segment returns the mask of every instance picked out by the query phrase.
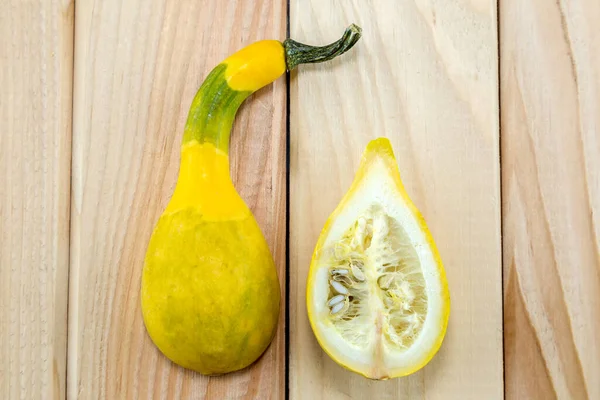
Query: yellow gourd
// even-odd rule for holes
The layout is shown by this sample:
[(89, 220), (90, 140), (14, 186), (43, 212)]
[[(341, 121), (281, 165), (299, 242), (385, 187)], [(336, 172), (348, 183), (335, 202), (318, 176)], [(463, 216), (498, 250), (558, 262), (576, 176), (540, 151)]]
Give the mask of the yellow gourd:
[(323, 350), (335, 361), (347, 369), (372, 379), (383, 380), (412, 374), (425, 366), (439, 350), (446, 332), (450, 309), (450, 296), (444, 268), (433, 239), (423, 217), (414, 205), (404, 188), (390, 142), (385, 138), (377, 138), (367, 145), (353, 183), (325, 224), (314, 250), (307, 283), (307, 310), (312, 329)]
[(212, 70), (201, 86), (191, 106), (183, 137), (178, 181), (171, 199), (156, 225), (148, 246), (142, 276), (141, 301), (144, 323), (152, 340), (164, 355), (179, 365), (208, 375), (221, 374), (241, 369), (252, 363), (265, 351), (275, 334), (280, 306), (280, 291), (276, 269), (269, 248), (253, 215), (236, 191), (230, 178), (228, 153), (230, 132), (237, 109), (250, 94), (273, 81), (299, 64), (326, 61), (349, 50), (360, 37), (360, 29), (353, 24), (337, 42), (321, 47), (308, 46), (289, 39), (283, 42), (268, 40), (256, 42), (232, 55)]

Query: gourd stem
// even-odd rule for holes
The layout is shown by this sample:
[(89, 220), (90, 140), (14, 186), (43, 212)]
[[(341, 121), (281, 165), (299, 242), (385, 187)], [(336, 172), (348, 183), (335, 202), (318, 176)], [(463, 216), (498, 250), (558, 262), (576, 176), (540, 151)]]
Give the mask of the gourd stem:
[(290, 71), (300, 64), (311, 63), (318, 63), (330, 60), (344, 53), (354, 46), (361, 37), (361, 28), (352, 23), (345, 31), (342, 37), (337, 41), (325, 46), (313, 46), (300, 43), (290, 39), (286, 39), (283, 44), (285, 49), (285, 58), (288, 71)]

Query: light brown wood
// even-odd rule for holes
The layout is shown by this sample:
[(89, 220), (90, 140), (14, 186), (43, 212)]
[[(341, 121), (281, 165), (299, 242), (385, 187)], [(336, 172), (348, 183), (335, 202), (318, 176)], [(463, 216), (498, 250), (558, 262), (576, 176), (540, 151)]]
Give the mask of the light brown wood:
[(0, 0), (0, 105), (0, 399), (61, 399), (65, 397), (68, 271), (69, 255), (69, 206), (73, 41), (73, 1), (38, 1)]
[[(318, 45), (335, 39), (351, 21), (363, 26), (364, 36), (350, 53), (325, 65), (301, 66), (291, 81), (290, 328), (290, 399), (494, 399), (503, 397), (499, 182), (496, 8), (495, 1), (437, 2), (291, 0), (291, 37)], [(284, 303), (277, 338), (259, 363), (240, 373), (209, 379), (170, 364), (154, 347), (144, 330), (139, 307), (139, 280), (147, 239), (172, 190), (178, 167), (180, 138), (191, 99), (209, 70), (230, 53), (257, 39), (285, 37), (286, 6), (283, 0), (251, 2), (202, 1), (78, 1), (75, 22), (73, 0), (0, 0), (0, 378), (0, 399), (182, 398), (187, 399), (284, 399), (285, 350)], [(600, 3), (594, 0), (546, 2), (507, 0), (499, 2), (501, 110), (505, 392), (507, 399), (600, 399), (600, 108)], [(448, 334), (439, 354), (419, 374), (387, 382), (371, 382), (339, 367), (320, 349), (309, 327), (305, 307), (305, 283), (313, 248), (324, 222), (350, 184), (364, 145), (377, 136), (390, 136), (408, 192), (425, 216), (445, 261), (452, 297), (452, 312)], [(247, 101), (237, 119), (231, 147), (232, 173), (236, 186), (257, 217), (275, 256), (285, 300), (285, 83), (282, 78)], [(67, 306), (70, 314), (68, 371), (67, 375)], [(73, 66), (73, 26), (76, 24), (76, 58)], [(71, 119), (74, 125), (71, 160)]]
[[(355, 22), (363, 28), (363, 38), (349, 54), (325, 65), (301, 67), (291, 80), (290, 251), (290, 399), (385, 399), (408, 398), (447, 399), (499, 399), (503, 397), (501, 271), (496, 1), (446, 2), (363, 1), (333, 2), (293, 0), (290, 7), (291, 36), (300, 41), (320, 43), (336, 39), (347, 24)], [(409, 377), (382, 382), (371, 381), (343, 369), (332, 361), (319, 347), (309, 326), (305, 302), (306, 279), (311, 256), (321, 228), (351, 183), (362, 152), (368, 140), (384, 135), (391, 139), (408, 192), (423, 213), (439, 248), (447, 271), (452, 300), (452, 309), (447, 336), (439, 353), (423, 370)]]
[(507, 0), (500, 2), (501, 38), (501, 115), (503, 183), (505, 342), (506, 399), (600, 399), (600, 68), (600, 38), (597, 33), (600, 22), (600, 2), (592, 0), (550, 2)]
[[(241, 372), (210, 379), (172, 365), (151, 343), (142, 321), (139, 303), (140, 276), (147, 243), (154, 225), (172, 193), (178, 169), (181, 135), (191, 100), (208, 72), (231, 53), (258, 39), (285, 39), (285, 1), (238, 2), (208, 1), (103, 1), (83, 0), (77, 2), (76, 21), (72, 215), (72, 258), (70, 279), (68, 392), (71, 399), (179, 398), (190, 399), (279, 399), (284, 397), (284, 365), (285, 353), (283, 300), (278, 334), (264, 356), (253, 366)], [(232, 172), (237, 189), (254, 212), (275, 256), (285, 300), (285, 80), (281, 79), (247, 100), (236, 120), (231, 147)]]

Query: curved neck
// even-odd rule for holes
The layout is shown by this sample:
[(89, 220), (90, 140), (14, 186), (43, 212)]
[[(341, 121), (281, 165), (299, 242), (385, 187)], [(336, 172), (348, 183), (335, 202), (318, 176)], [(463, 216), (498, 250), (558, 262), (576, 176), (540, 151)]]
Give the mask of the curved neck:
[(237, 111), (242, 103), (252, 92), (248, 91), (238, 91), (230, 88), (225, 78), (226, 64), (221, 64), (213, 69), (198, 91), (192, 103), (184, 131), (183, 145), (193, 141), (200, 143), (208, 142), (212, 143), (221, 150), (228, 154), (230, 133)]
[(329, 45), (319, 47), (303, 44), (287, 38), (283, 43), (273, 40), (267, 40), (256, 42), (233, 54), (212, 70), (199, 89), (191, 105), (184, 131), (182, 146), (193, 142), (213, 144), (216, 148), (228, 154), (231, 129), (239, 107), (249, 95), (277, 79), (287, 70), (291, 70), (301, 64), (327, 61), (348, 51), (361, 37), (361, 29), (352, 23), (340, 39)]

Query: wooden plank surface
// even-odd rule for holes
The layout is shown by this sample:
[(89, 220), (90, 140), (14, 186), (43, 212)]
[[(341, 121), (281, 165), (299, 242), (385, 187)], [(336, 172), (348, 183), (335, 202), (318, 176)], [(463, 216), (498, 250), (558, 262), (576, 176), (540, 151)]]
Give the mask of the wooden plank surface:
[(4, 0), (0, 3), (0, 106), (0, 399), (60, 399), (65, 397), (67, 310), (67, 280), (69, 257), (69, 212), (73, 39), (73, 1), (38, 1)]
[[(335, 39), (351, 21), (363, 27), (365, 34), (353, 52), (328, 64), (302, 67), (292, 75), (290, 121), (290, 399), (379, 398), (502, 398), (502, 354), (496, 5), (492, 0), (396, 2), (291, 0), (291, 37), (318, 45)], [(144, 330), (139, 307), (139, 280), (147, 239), (173, 188), (177, 172), (181, 134), (191, 99), (207, 72), (227, 55), (256, 39), (285, 37), (286, 6), (284, 0), (253, 2), (78, 0), (75, 23), (73, 0), (0, 0), (0, 86), (0, 397), (10, 399), (57, 398), (84, 399), (92, 398), (277, 399), (284, 397), (285, 342), (283, 305), (278, 335), (264, 357), (245, 372), (209, 379), (171, 365), (154, 347)], [(547, 2), (504, 0), (499, 2), (500, 36), (502, 204), (504, 231), (504, 342), (506, 399), (600, 399), (600, 140), (600, 3), (593, 0)], [(424, 370), (408, 378), (384, 382), (368, 381), (338, 367), (318, 347), (307, 322), (304, 292), (310, 257), (322, 224), (348, 188), (366, 142), (379, 135), (391, 138), (408, 191), (428, 221), (446, 266), (452, 297), (452, 311), (448, 334), (439, 354)], [(242, 107), (232, 140), (232, 173), (237, 188), (254, 211), (275, 256), (285, 299), (285, 83), (282, 79), (255, 95)], [(73, 187), (70, 201), (72, 99), (73, 103)], [(67, 295), (69, 291), (69, 356), (67, 385)], [(73, 73), (73, 28), (76, 23), (76, 56)], [(70, 290), (66, 287), (71, 247)]]
[[(139, 302), (140, 277), (147, 243), (153, 227), (172, 193), (178, 169), (181, 135), (191, 100), (208, 72), (228, 55), (255, 40), (269, 38), (284, 39), (286, 12), (285, 1), (238, 2), (208, 1), (105, 1), (83, 0), (77, 2), (76, 17), (72, 215), (72, 239), (69, 316), (68, 392), (71, 399), (179, 398), (190, 399), (278, 399), (284, 397), (284, 300), (277, 337), (260, 361), (242, 372), (210, 379), (175, 366), (159, 353), (150, 340), (143, 325)], [(274, 254), (283, 288), (285, 271), (285, 81), (281, 79), (248, 100), (237, 119), (233, 133), (231, 154), (234, 183), (255, 214)]]
[(561, 1), (556, 2), (505, 0), (500, 3), (501, 37), (501, 110), (504, 247), (506, 398), (511, 399), (600, 399), (600, 79), (600, 3), (595, 0)]
[[(439, 1), (308, 1), (292, 0), (290, 7), (291, 36), (300, 42), (321, 43), (336, 39), (348, 23), (355, 22), (363, 28), (363, 37), (350, 54), (325, 65), (303, 66), (291, 77), (290, 257), (290, 399), (386, 399), (409, 398), (446, 399), (499, 399), (503, 397), (501, 271), (496, 3), (492, 1), (451, 2)], [(452, 308), (447, 336), (439, 353), (425, 369), (411, 377), (381, 382), (370, 381), (338, 367), (319, 347), (309, 326), (305, 303), (305, 287), (310, 259), (319, 233), (326, 219), (349, 187), (363, 150), (369, 140), (379, 136), (391, 138), (409, 194), (423, 213), (437, 242), (447, 271), (452, 300)]]

